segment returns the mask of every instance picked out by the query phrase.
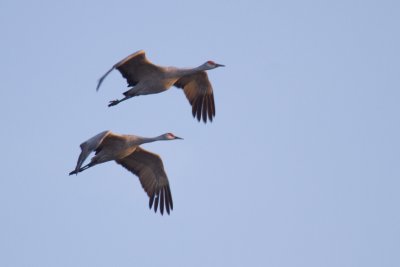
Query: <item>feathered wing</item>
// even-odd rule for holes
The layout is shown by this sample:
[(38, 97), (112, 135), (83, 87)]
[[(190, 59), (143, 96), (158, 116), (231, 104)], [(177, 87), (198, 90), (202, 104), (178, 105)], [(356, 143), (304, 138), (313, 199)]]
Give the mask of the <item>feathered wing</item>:
[(122, 135), (113, 133), (109, 133), (103, 140), (96, 150), (96, 154), (103, 150), (107, 150), (107, 154), (112, 154), (119, 153), (116, 151), (120, 151), (126, 149), (126, 138)]
[(186, 96), (189, 102), (192, 106), (192, 111), (193, 117), (197, 117), (198, 122), (202, 119), (206, 124), (208, 118), (211, 122), (215, 116), (215, 106), (212, 86), (205, 71), (204, 71), (193, 74), (184, 76), (177, 81), (174, 85), (175, 86), (183, 89)]
[(143, 188), (149, 197), (149, 208), (151, 209), (154, 203), (154, 211), (156, 212), (159, 205), (161, 214), (163, 214), (165, 207), (168, 215), (173, 208), (173, 202), (168, 180), (161, 158), (156, 154), (150, 152), (138, 146), (134, 152), (128, 156), (122, 159), (115, 161), (134, 174), (138, 176)]
[(108, 75), (115, 67), (114, 65), (113, 67), (106, 72), (98, 81), (97, 88), (96, 86), (96, 91), (98, 91), (103, 81)]
[(140, 80), (145, 78), (146, 76), (153, 75), (158, 72), (162, 72), (161, 68), (155, 65), (149, 61), (146, 57), (145, 52), (141, 50), (129, 56), (121, 61), (115, 65), (115, 68), (119, 70), (122, 75), (127, 81), (129, 86), (135, 86)]
[(90, 154), (91, 152), (96, 151), (106, 137), (113, 133), (110, 131), (104, 131), (100, 133), (91, 138), (84, 142), (80, 145), (81, 150), (75, 170), (76, 171), (78, 171), (81, 167), (83, 163)]
[(147, 75), (153, 74), (153, 73), (161, 71), (161, 68), (157, 66), (152, 63), (147, 59), (144, 51), (140, 50), (128, 56), (116, 64), (100, 78), (97, 87), (97, 91), (101, 84), (108, 74), (114, 69), (118, 69), (122, 75), (127, 81), (129, 86), (134, 86), (142, 79)]

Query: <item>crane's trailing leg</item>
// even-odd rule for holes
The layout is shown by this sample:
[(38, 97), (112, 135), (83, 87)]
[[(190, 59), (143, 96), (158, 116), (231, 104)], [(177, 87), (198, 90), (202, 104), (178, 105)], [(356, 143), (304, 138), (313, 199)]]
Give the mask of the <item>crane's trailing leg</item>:
[(119, 100), (118, 99), (110, 101), (108, 107), (114, 106), (120, 103), (121, 102), (126, 100), (132, 97), (133, 96), (127, 96)]
[(113, 100), (109, 101), (108, 107), (114, 106), (120, 103), (121, 101), (117, 99), (115, 100)]
[(121, 102), (131, 98), (137, 95), (137, 92), (132, 89), (129, 90), (123, 93), (125, 96), (125, 97), (119, 100), (118, 99), (110, 101), (108, 106), (110, 106), (108, 107), (114, 106), (120, 103)]
[(76, 174), (77, 175), (78, 173), (83, 171), (95, 165), (95, 164), (92, 163), (94, 162), (90, 162), (90, 163), (82, 167), (78, 170), (71, 171), (69, 174), (70, 175)]
[(224, 67), (224, 65), (216, 63), (210, 60), (197, 67), (189, 68), (164, 67), (153, 64), (147, 59), (144, 51), (140, 50), (126, 57), (118, 62), (99, 79), (96, 90), (98, 90), (105, 78), (114, 69), (118, 70), (126, 80), (129, 90), (122, 94), (127, 98), (110, 101), (109, 107), (116, 105), (132, 96), (156, 94), (163, 92), (174, 86), (183, 90), (186, 97), (192, 107), (193, 116), (199, 121), (203, 120), (203, 122), (212, 121), (215, 116), (215, 106), (213, 93), (213, 89), (208, 77), (207, 71), (220, 67)]

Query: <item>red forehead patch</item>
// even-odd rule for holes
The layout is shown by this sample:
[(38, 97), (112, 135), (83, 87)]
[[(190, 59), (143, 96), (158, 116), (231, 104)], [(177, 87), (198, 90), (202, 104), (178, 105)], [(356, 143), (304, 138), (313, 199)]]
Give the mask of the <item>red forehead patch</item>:
[(215, 65), (215, 62), (210, 60), (211, 61), (207, 61), (208, 64)]

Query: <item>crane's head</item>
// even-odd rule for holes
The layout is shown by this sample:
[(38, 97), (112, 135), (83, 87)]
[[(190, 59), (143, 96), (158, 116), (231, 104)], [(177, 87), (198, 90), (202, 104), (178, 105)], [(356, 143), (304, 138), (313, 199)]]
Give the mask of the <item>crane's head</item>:
[(180, 139), (184, 139), (179, 137), (178, 137), (171, 133), (167, 133), (163, 135), (162, 134), (163, 140), (171, 140)]
[(207, 68), (208, 69), (213, 69), (219, 67), (225, 67), (225, 65), (215, 63), (215, 62), (210, 60), (205, 63), (204, 64)]

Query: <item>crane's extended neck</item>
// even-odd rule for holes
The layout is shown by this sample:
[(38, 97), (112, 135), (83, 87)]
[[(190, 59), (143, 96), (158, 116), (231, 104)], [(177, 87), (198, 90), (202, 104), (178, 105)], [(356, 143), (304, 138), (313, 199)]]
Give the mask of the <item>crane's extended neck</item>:
[(208, 69), (204, 64), (203, 65), (193, 68), (175, 68), (173, 72), (176, 75), (172, 75), (175, 76), (180, 77), (197, 73)]
[(136, 137), (131, 139), (131, 144), (134, 145), (141, 145), (141, 144), (153, 142), (163, 140), (169, 140), (165, 138), (165, 135), (159, 135), (161, 136), (153, 137), (144, 137), (134, 136)]

